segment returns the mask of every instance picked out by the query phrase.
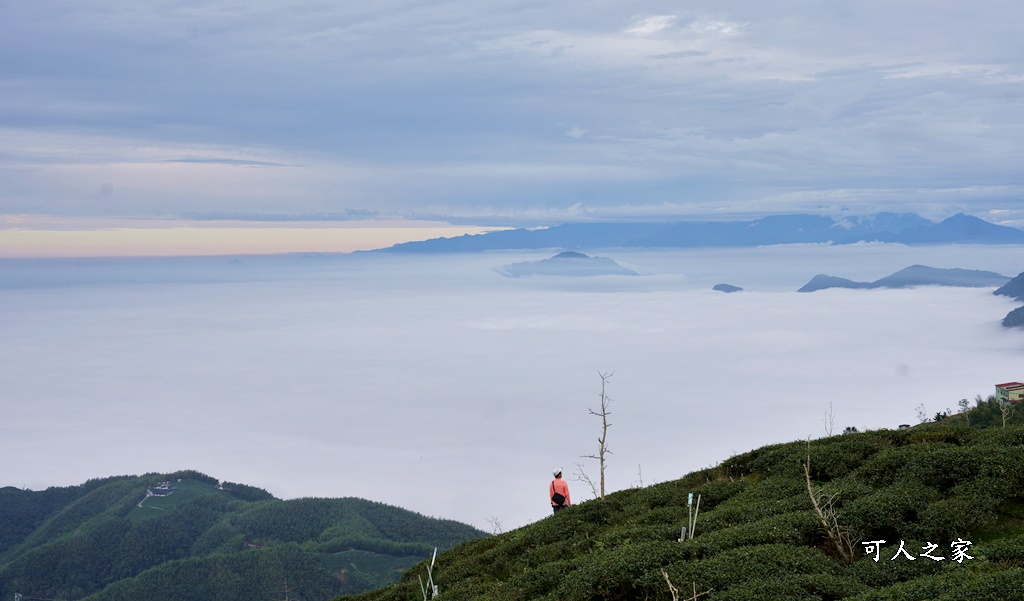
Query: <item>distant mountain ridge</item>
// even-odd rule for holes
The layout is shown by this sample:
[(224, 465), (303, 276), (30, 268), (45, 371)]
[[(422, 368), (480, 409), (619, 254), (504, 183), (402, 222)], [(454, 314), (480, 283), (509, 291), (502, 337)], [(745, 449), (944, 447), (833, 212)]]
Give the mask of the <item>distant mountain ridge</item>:
[[(1024, 272), (1022, 272), (1001, 287), (994, 291), (994, 295), (1007, 296), (1019, 301), (1024, 301)], [(1024, 306), (1011, 310), (1005, 317), (1002, 322), (1003, 327), (1024, 327)]]
[(1024, 327), (1024, 306), (1022, 306), (1010, 311), (1004, 318), (1002, 321), (1002, 326), (1009, 328)]
[(781, 244), (811, 243), (848, 244), (873, 241), (917, 245), (968, 243), (973, 244), (1024, 244), (1024, 231), (992, 223), (959, 213), (937, 224), (914, 214), (879, 213), (871, 216), (835, 219), (823, 216), (803, 214), (774, 216), (748, 221), (689, 221), (646, 223), (570, 223), (539, 229), (515, 229), (405, 243), (371, 252), (406, 253), (447, 253), (557, 248), (572, 249), (629, 247), (638, 248), (748, 247)]
[(853, 281), (845, 278), (823, 274), (817, 274), (810, 281), (798, 290), (798, 292), (812, 292), (832, 288), (863, 289), (872, 287), (870, 283)]
[[(395, 581), (401, 572), (427, 557), (435, 547), (443, 549), (486, 534), (468, 525), (429, 517), (399, 508), (357, 498), (279, 500), (260, 488), (221, 482), (197, 471), (93, 479), (80, 486), (56, 487), (39, 492), (0, 487), (0, 599), (13, 599), (17, 592), (26, 598), (125, 601), (156, 599), (163, 601), (244, 601), (285, 598), (284, 587), (289, 586), (291, 598), (321, 599), (373, 589)], [(149, 495), (148, 489), (166, 480), (175, 491), (167, 496)]]
[(731, 293), (740, 292), (744, 290), (742, 287), (735, 286), (730, 284), (720, 283), (713, 286), (712, 290), (721, 292), (726, 293)]
[(831, 288), (870, 289), (879, 288), (904, 288), (913, 286), (930, 285), (961, 287), (979, 287), (998, 286), (1009, 281), (1009, 277), (991, 271), (961, 269), (957, 268), (948, 269), (936, 268), (920, 265), (914, 265), (872, 282), (858, 282), (839, 277), (822, 274), (816, 275), (797, 292), (811, 292)]
[(995, 295), (1007, 296), (1019, 301), (1024, 301), (1024, 271), (1013, 278), (1001, 287), (994, 291)]
[(1024, 244), (1024, 231), (991, 223), (978, 218), (959, 213), (937, 224), (923, 224), (897, 232), (880, 232), (873, 235), (860, 237), (855, 241), (873, 241), (901, 243), (911, 245), (924, 245), (958, 243), (989, 244)]
[(537, 261), (513, 263), (503, 267), (501, 273), (509, 277), (546, 276), (557, 276), (578, 277), (608, 275), (638, 275), (635, 271), (625, 268), (612, 259), (605, 257), (593, 257), (573, 251), (565, 251), (550, 258)]

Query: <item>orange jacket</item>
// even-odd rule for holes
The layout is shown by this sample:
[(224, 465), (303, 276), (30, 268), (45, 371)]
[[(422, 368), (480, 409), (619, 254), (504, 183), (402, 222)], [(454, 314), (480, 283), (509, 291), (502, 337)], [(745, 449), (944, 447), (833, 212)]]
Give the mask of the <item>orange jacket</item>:
[[(549, 499), (557, 492), (563, 495), (566, 499), (563, 506), (567, 506), (571, 505), (569, 489), (567, 483), (561, 478), (555, 478), (549, 486)], [(556, 506), (555, 502), (551, 500), (551, 506)]]

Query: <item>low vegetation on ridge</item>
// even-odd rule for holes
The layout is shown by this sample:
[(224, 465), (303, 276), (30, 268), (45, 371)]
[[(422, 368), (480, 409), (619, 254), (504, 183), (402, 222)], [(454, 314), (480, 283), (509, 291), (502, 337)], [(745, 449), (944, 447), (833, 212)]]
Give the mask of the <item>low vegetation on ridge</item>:
[(70, 601), (252, 601), (290, 598), (294, 601), (321, 601), (340, 594), (361, 592), (389, 584), (435, 547), (445, 548), (486, 534), (468, 525), (429, 517), (385, 504), (355, 498), (278, 500), (260, 488), (221, 482), (197, 471), (95, 479), (79, 486), (56, 487), (41, 491), (0, 488), (0, 599), (64, 599)]
[[(613, 493), (569, 508), (529, 526), (492, 537), (471, 541), (439, 554), (432, 575), (444, 600), (559, 600), (563, 601), (700, 599), (705, 600), (774, 599), (819, 600), (1022, 599), (1024, 591), (1024, 425), (1002, 426), (989, 420), (991, 409), (983, 400), (971, 413), (978, 412), (972, 425), (962, 414), (905, 430), (881, 430), (768, 446), (733, 457), (718, 465), (671, 482)], [(423, 599), (418, 577), (427, 578), (423, 563), (409, 571), (397, 585), (346, 599), (353, 601), (403, 601)], [(681, 527), (689, 524), (689, 493), (701, 500), (694, 538), (680, 542)], [(832, 537), (812, 505), (809, 486), (837, 530)], [(846, 536), (854, 553), (848, 557), (836, 546)]]

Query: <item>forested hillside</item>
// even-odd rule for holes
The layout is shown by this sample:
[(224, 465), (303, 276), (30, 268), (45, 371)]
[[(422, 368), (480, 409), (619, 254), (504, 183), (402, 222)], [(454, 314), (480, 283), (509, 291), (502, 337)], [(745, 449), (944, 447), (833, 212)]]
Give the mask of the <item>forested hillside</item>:
[[(675, 481), (615, 493), (570, 507), (535, 524), (496, 536), (464, 544), (439, 555), (432, 576), (444, 600), (550, 600), (569, 601), (698, 599), (705, 601), (769, 599), (812, 600), (1024, 600), (1024, 426), (1002, 422), (989, 402), (980, 401), (973, 411), (904, 430), (882, 430), (774, 445), (748, 452)], [(423, 598), (418, 578), (427, 576), (425, 563), (407, 573), (400, 584), (354, 597), (348, 601), (403, 601)], [(679, 539), (696, 507), (687, 503), (691, 492), (700, 502), (692, 538)]]
[[(285, 598), (311, 601), (372, 589), (395, 581), (404, 570), (439, 547), (443, 549), (485, 534), (465, 524), (435, 519), (379, 503), (354, 498), (277, 500), (264, 490), (240, 484), (222, 483), (199, 472), (116, 477), (90, 481), (79, 486), (30, 491), (7, 487), (0, 490), (0, 599), (10, 599), (15, 593), (36, 598), (100, 601), (151, 599), (166, 601), (219, 601)], [(170, 494), (155, 488), (157, 494), (146, 493), (161, 482), (169, 482)]]

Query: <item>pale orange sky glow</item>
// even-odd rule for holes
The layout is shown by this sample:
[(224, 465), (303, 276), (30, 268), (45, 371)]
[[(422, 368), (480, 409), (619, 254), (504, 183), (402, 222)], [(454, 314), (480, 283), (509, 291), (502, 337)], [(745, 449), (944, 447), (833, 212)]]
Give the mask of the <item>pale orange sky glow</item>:
[(229, 221), (133, 220), (89, 218), (57, 218), (26, 216), (1, 216), (0, 221), (0, 258), (35, 258), (125, 256), (173, 256), (270, 254), (296, 252), (344, 253), (381, 248), (408, 241), (482, 233), (500, 228), (452, 225), (444, 222), (412, 221), (249, 222)]

